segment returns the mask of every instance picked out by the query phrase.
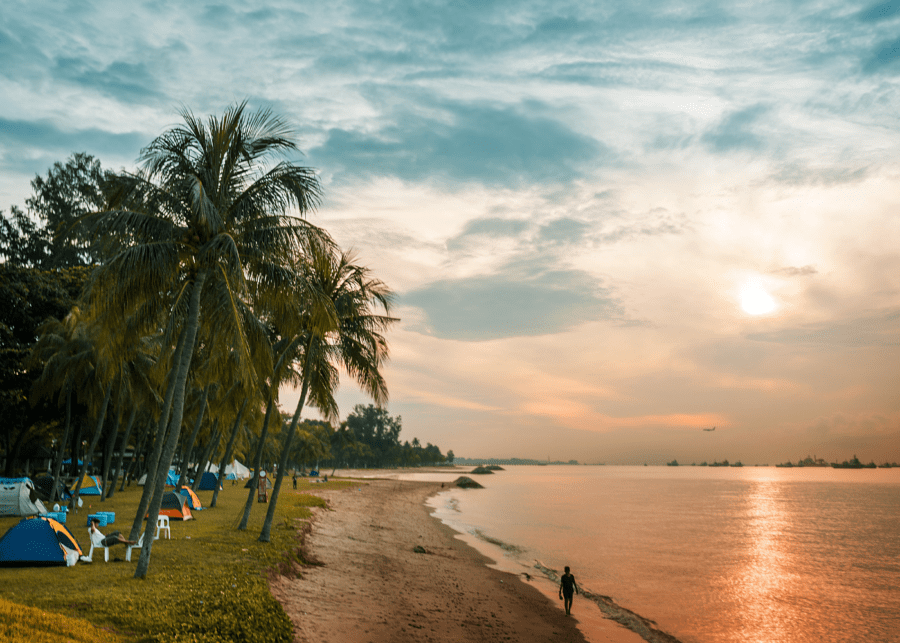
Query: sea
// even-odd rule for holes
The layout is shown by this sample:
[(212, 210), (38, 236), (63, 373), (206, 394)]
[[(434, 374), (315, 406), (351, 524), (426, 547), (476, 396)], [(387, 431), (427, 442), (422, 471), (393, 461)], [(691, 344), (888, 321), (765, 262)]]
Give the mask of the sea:
[[(573, 612), (588, 641), (601, 640), (598, 623), (611, 618), (652, 643), (739, 643), (900, 642), (900, 468), (847, 470), (833, 468), (601, 466), (510, 466), (491, 475), (470, 476), (485, 487), (481, 489), (450, 488), (429, 500), (433, 515), (459, 532), (461, 537), (496, 562), (492, 565), (521, 576), (553, 598), (564, 566), (569, 565), (583, 594), (576, 596)], [(461, 473), (398, 474), (400, 478), (450, 482)]]

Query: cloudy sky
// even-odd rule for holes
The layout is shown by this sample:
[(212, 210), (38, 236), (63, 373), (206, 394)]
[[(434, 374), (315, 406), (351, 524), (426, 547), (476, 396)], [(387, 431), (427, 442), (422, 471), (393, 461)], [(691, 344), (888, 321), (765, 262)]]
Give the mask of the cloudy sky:
[[(900, 1), (725, 2), (371, 1), (229, 3), (7, 2), (0, 5), (0, 206), (24, 205), (33, 176), (78, 150), (96, 155), (107, 169), (133, 169), (140, 149), (177, 120), (182, 104), (197, 114), (218, 113), (240, 99), (283, 115), (294, 125), (303, 163), (318, 169), (327, 193), (313, 218), (395, 290), (400, 323), (391, 333), (390, 414), (403, 416), (404, 434), (469, 457), (510, 456), (618, 463), (719, 460), (771, 463), (807, 456), (900, 460)], [(344, 415), (365, 398), (347, 383), (340, 396)]]

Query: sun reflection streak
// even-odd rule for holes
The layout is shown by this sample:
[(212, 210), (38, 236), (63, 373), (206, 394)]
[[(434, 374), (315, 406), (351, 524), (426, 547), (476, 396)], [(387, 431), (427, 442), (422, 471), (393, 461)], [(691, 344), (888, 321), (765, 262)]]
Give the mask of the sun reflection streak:
[(733, 586), (735, 601), (742, 606), (742, 622), (737, 640), (757, 643), (790, 640), (792, 631), (790, 614), (783, 599), (788, 593), (788, 589), (791, 584), (791, 554), (783, 545), (785, 531), (790, 529), (791, 517), (780, 498), (780, 483), (774, 480), (761, 480), (755, 484), (747, 499), (747, 558)]

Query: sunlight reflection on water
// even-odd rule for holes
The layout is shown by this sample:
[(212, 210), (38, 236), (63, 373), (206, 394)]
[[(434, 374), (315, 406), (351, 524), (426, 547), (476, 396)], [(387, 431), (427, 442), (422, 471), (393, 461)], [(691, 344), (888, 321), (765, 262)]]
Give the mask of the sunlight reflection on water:
[(849, 471), (759, 468), (713, 469), (694, 467), (511, 467), (505, 472), (478, 479), (487, 489), (474, 491), (450, 490), (433, 504), (437, 515), (463, 530), (477, 529), (490, 537), (522, 548), (522, 553), (499, 550), (493, 555), (522, 570), (539, 559), (554, 570), (570, 563), (581, 585), (659, 623), (659, 627), (687, 643), (863, 641), (897, 641), (900, 623), (900, 470)]

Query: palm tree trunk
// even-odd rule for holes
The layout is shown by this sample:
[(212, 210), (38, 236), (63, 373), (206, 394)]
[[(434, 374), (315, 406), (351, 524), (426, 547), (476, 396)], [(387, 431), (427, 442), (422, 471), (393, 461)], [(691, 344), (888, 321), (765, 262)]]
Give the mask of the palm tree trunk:
[[(303, 381), (301, 393), (279, 460), (278, 469), (270, 498), (264, 523), (258, 540), (262, 542), (270, 542), (270, 533), (280, 489), (284, 476), (293, 440), (308, 390), (308, 376)], [(311, 359), (312, 349), (308, 346), (306, 358), (307, 368), (302, 372), (307, 373)]]
[(238, 527), (239, 530), (246, 530), (253, 504), (253, 500), (256, 494), (263, 453), (267, 436), (270, 419), (275, 404), (274, 397), (271, 397), (268, 404), (261, 433), (254, 460), (253, 474), (249, 487), (249, 491), (243, 514), (242, 519)]
[(209, 391), (213, 383), (208, 383), (204, 389), (201, 403), (193, 431), (188, 441), (185, 446), (181, 473), (175, 490), (182, 488), (187, 481), (188, 475), (188, 469), (190, 462), (190, 455), (202, 424), (207, 406)]
[(64, 435), (60, 443), (59, 455), (57, 461), (54, 465), (53, 480), (53, 485), (50, 500), (51, 505), (59, 499), (59, 486), (63, 460), (65, 451), (69, 438), (71, 426), (71, 398), (72, 392), (70, 386), (66, 395), (66, 422), (64, 431)]
[[(107, 448), (104, 456), (103, 467), (100, 479), (102, 484), (100, 500), (103, 503), (108, 494), (109, 488), (108, 477), (113, 455), (115, 448), (115, 442), (118, 436), (121, 420), (121, 409), (118, 409), (115, 415), (114, 426), (111, 434), (107, 440)], [(115, 481), (111, 484), (114, 488)]]
[(203, 474), (206, 472), (211, 454), (217, 449), (221, 436), (218, 430), (218, 418), (216, 418), (213, 424), (211, 440), (204, 450), (202, 457), (198, 461), (198, 468), (191, 489), (196, 492), (202, 480)]
[(156, 477), (162, 451), (165, 441), (166, 431), (173, 402), (176, 380), (176, 365), (181, 363), (186, 343), (185, 338), (186, 328), (180, 335), (176, 346), (172, 369), (157, 427), (156, 436), (148, 464), (145, 483), (128, 540), (137, 541), (139, 536), (142, 525), (152, 497)]
[(151, 431), (150, 425), (148, 424), (146, 431), (137, 438), (128, 466), (123, 475), (119, 491), (123, 491), (126, 485), (130, 486), (130, 479), (133, 475), (134, 469), (139, 457), (139, 455), (145, 446), (144, 444), (150, 435)]
[(111, 477), (112, 482), (105, 497), (109, 498), (113, 496), (115, 489), (115, 485), (118, 479), (124, 457), (124, 453), (131, 435), (137, 411), (137, 406), (132, 404), (132, 409), (122, 441), (122, 445), (117, 458), (115, 464)]
[(215, 508), (218, 494), (223, 482), (224, 470), (231, 457), (232, 450), (236, 439), (242, 417), (247, 404), (247, 398), (245, 397), (241, 407), (234, 422), (233, 427), (222, 458), (219, 467), (217, 475), (217, 484), (208, 508)]
[[(202, 290), (207, 274), (206, 269), (201, 269), (195, 280), (186, 321), (184, 341), (184, 348), (176, 365), (176, 375), (169, 432), (165, 447), (160, 456), (156, 474), (152, 484), (154, 488), (147, 519), (148, 531), (156, 524), (162, 499), (168, 467), (172, 460), (181, 430), (188, 374), (200, 323), (200, 303)], [(152, 536), (145, 538), (134, 576), (136, 578), (145, 578), (149, 569), (153, 540)], [(151, 482), (148, 476), (147, 483)]]
[(91, 442), (85, 454), (80, 468), (75, 490), (73, 491), (72, 506), (75, 512), (77, 513), (79, 494), (89, 461), (92, 459), (93, 452), (101, 436), (107, 408), (112, 390), (112, 383), (107, 385), (105, 396), (98, 417), (96, 428)]

